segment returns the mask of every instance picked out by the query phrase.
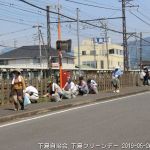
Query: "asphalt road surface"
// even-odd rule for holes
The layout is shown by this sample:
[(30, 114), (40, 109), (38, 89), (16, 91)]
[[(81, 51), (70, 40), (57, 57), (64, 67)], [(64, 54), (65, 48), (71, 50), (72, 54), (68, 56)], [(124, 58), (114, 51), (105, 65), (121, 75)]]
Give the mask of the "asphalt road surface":
[(93, 104), (87, 106), (83, 106), (75, 108), (68, 110), (56, 112), (43, 116), (39, 116), (35, 118), (28, 118), (25, 120), (20, 120), (17, 122), (9, 123), (11, 124), (0, 125), (0, 150), (41, 150), (39, 149), (48, 150), (94, 150), (120, 150), (124, 149), (133, 150), (150, 150), (150, 92), (140, 94), (136, 95)]

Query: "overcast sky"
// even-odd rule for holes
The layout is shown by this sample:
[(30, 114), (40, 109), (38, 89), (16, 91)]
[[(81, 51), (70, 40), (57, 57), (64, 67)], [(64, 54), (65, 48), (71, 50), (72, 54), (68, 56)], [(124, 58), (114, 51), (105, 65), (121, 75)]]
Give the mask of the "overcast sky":
[[(0, 0), (0, 44), (6, 46), (14, 47), (14, 46), (18, 47), (24, 45), (29, 45), (38, 44), (37, 32), (37, 28), (33, 28), (33, 26), (38, 24), (42, 26), (41, 30), (46, 44), (46, 12), (28, 5), (18, 0)], [(94, 19), (105, 18), (114, 18), (122, 16), (121, 6), (121, 2), (118, 0), (59, 0), (61, 14), (63, 14), (69, 17), (76, 19), (76, 10), (78, 7), (80, 11), (79, 14), (79, 18), (82, 20)], [(136, 6), (134, 7), (126, 7), (127, 28), (127, 32), (143, 32), (143, 37), (148, 37), (150, 33), (150, 0), (133, 0), (126, 6)], [(103, 37), (105, 31), (99, 28), (80, 23), (80, 40), (82, 41), (83, 39), (97, 37)], [(61, 23), (62, 36), (62, 40), (69, 39), (71, 38), (73, 42), (73, 45), (77, 45), (77, 36), (76, 32), (77, 30), (76, 23)], [(47, 5), (51, 5), (51, 11), (57, 12), (56, 8), (58, 5), (58, 0), (25, 0), (30, 3), (45, 9)], [(118, 31), (122, 31), (122, 19), (108, 19), (106, 22), (109, 29), (112, 29)], [(122, 43), (122, 35), (117, 33), (108, 31), (108, 35), (112, 40), (112, 42), (117, 43)], [(52, 42), (52, 46), (55, 47), (55, 43), (57, 39), (57, 23), (51, 24), (51, 28), (52, 36), (51, 34)], [(50, 12), (51, 21), (57, 21), (57, 15)], [(91, 22), (89, 23), (99, 26), (101, 25), (99, 21)], [(69, 19), (62, 17), (61, 16), (61, 20), (68, 21)], [(134, 38), (130, 38), (129, 40), (134, 40)]]

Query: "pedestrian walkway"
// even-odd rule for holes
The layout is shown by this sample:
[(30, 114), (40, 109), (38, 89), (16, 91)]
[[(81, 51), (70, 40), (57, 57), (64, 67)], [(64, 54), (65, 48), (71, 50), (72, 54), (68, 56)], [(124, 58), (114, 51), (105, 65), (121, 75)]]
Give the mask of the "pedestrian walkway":
[(42, 114), (48, 112), (50, 112), (63, 109), (68, 108), (74, 107), (91, 103), (101, 101), (107, 100), (119, 97), (135, 94), (148, 91), (150, 90), (150, 87), (148, 86), (142, 86), (140, 87), (128, 87), (121, 89), (121, 92), (119, 93), (108, 92), (100, 92), (97, 94), (90, 94), (86, 96), (77, 96), (76, 98), (72, 99), (64, 99), (60, 102), (44, 102), (33, 104), (30, 105), (25, 108), (25, 110), (15, 111), (14, 112), (13, 107), (12, 105), (8, 105), (0, 106), (0, 123), (10, 121), (14, 119), (17, 119), (27, 117), (34, 115)]

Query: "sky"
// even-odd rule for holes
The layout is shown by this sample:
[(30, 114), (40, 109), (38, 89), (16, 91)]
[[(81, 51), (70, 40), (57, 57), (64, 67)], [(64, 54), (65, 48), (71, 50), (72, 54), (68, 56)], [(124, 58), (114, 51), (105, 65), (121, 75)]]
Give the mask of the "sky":
[[(44, 43), (46, 43), (47, 32), (46, 17), (46, 12), (28, 5), (18, 0), (0, 0), (0, 46), (1, 44), (0, 50), (5, 48), (1, 46), (10, 47), (19, 47), (25, 45), (31, 45), (38, 44), (38, 29), (32, 26), (38, 25), (42, 26), (41, 31), (44, 39)], [(106, 23), (108, 29), (112, 29), (116, 31), (122, 32), (122, 19), (117, 17), (122, 17), (122, 4), (117, 0), (56, 0), (24, 0), (37, 6), (45, 9), (49, 5), (51, 11), (56, 12), (59, 5), (60, 9), (60, 13), (66, 16), (76, 19), (77, 17), (77, 8), (79, 8), (79, 19), (82, 20), (98, 19), (103, 18), (109, 18), (104, 21), (94, 21), (89, 23), (97, 26), (101, 26), (102, 24)], [(133, 0), (128, 3), (126, 9), (126, 16), (127, 32), (131, 33), (136, 31), (138, 34), (143, 31), (143, 37), (150, 37), (150, 0)], [(103, 29), (85, 24), (79, 22), (79, 35), (80, 43), (85, 39), (90, 39), (98, 37), (103, 38), (105, 33)], [(77, 22), (71, 23), (61, 23), (61, 39), (63, 40), (72, 39), (73, 46), (77, 46)], [(113, 43), (122, 43), (122, 34), (114, 32), (108, 31), (108, 35)], [(55, 47), (55, 44), (58, 38), (57, 35), (57, 23), (51, 23), (51, 31), (52, 47)], [(57, 22), (58, 18), (58, 14), (50, 13), (50, 20), (53, 22)], [(71, 21), (66, 18), (61, 16), (61, 21)], [(130, 36), (129, 41), (135, 40), (135, 38)]]

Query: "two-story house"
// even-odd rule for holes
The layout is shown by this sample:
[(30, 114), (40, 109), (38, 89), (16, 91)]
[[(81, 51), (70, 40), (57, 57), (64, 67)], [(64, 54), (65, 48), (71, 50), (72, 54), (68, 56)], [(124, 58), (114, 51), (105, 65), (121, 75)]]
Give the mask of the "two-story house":
[[(32, 46), (23, 46), (2, 54), (0, 56), (0, 72), (1, 76), (3, 73), (5, 76), (9, 75), (9, 72), (14, 68), (19, 68), (23, 70), (21, 71), (28, 70), (28, 72), (33, 74), (37, 76), (41, 73), (41, 69), (43, 72), (48, 69), (48, 63), (47, 52), (46, 47), (45, 49), (42, 45), (40, 50), (38, 45), (34, 45)], [(70, 55), (63, 51), (62, 54), (62, 68), (63, 70), (67, 70), (74, 69), (75, 67), (74, 60), (74, 56)], [(51, 48), (49, 52), (50, 59), (49, 57), (50, 64), (49, 62), (51, 70), (59, 71), (59, 63), (58, 52), (56, 49), (52, 48)]]

